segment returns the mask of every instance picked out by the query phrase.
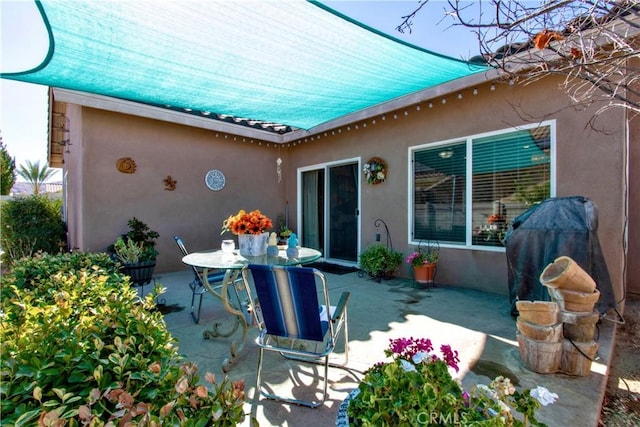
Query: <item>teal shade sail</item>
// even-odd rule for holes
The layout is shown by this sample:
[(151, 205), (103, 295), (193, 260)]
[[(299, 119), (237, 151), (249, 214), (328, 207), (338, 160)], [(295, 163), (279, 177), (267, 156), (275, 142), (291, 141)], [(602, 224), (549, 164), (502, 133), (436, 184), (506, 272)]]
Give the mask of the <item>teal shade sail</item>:
[(92, 93), (144, 103), (197, 110), (289, 125), (296, 128), (308, 129), (323, 123), (405, 95), (473, 74), (486, 71), (486, 67), (443, 56), (397, 40), (347, 18), (319, 3), (299, 0), (277, 1), (149, 1), (41, 0), (36, 3), (49, 34), (49, 49), (41, 64), (31, 69), (0, 74), (3, 78)]

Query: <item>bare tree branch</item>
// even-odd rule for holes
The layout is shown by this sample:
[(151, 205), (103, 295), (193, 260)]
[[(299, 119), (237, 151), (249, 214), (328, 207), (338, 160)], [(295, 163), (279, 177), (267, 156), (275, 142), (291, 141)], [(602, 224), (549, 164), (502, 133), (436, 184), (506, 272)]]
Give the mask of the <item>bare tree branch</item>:
[[(597, 110), (601, 113), (610, 108), (625, 108), (637, 115), (640, 111), (640, 2), (632, 0), (550, 0), (534, 4), (523, 0), (496, 0), (476, 2), (474, 8), (459, 0), (447, 0), (444, 16), (453, 16), (457, 22), (452, 25), (461, 25), (475, 32), (478, 38), (480, 55), (473, 57), (468, 61), (485, 63), (502, 71), (505, 80), (522, 84), (528, 84), (551, 74), (564, 76), (561, 87), (574, 103), (588, 105), (594, 102), (604, 102), (605, 106)], [(418, 6), (412, 13), (402, 17), (403, 21), (397, 28), (399, 32), (410, 31), (415, 17), (430, 0), (420, 0)]]

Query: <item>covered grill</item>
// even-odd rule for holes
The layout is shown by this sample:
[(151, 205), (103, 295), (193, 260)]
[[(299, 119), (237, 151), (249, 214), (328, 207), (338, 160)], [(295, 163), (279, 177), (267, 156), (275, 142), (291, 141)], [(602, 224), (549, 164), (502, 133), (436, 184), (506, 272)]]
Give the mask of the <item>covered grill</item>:
[(530, 209), (514, 219), (506, 234), (505, 243), (508, 266), (509, 294), (512, 316), (518, 315), (515, 304), (516, 300), (530, 300), (549, 301), (550, 297), (545, 286), (540, 283), (540, 275), (546, 266), (560, 256), (568, 256), (578, 263), (595, 281), (601, 296), (595, 308), (602, 315), (616, 306), (615, 297), (611, 281), (604, 257), (601, 250), (597, 234), (598, 223), (597, 208), (594, 202), (587, 198), (579, 196), (558, 198), (550, 198)]

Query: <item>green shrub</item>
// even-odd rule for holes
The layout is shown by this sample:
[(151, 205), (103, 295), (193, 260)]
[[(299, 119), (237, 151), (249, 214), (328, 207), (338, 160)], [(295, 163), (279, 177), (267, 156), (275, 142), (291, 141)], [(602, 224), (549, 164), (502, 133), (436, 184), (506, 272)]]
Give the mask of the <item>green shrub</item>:
[(66, 228), (61, 216), (62, 200), (52, 200), (44, 196), (33, 195), (25, 197), (20, 197), (2, 202), (1, 209), (2, 226), (0, 236), (0, 244), (4, 250), (3, 261), (9, 265), (21, 258), (31, 256), (40, 250), (50, 254), (58, 254), (66, 248)]
[(93, 425), (235, 425), (243, 420), (244, 382), (232, 382), (226, 377), (218, 383), (212, 374), (207, 373), (202, 384), (195, 365), (186, 361), (180, 355), (159, 311), (155, 310), (153, 301), (161, 291), (159, 287), (142, 301), (138, 298), (136, 290), (129, 286), (129, 278), (120, 274), (106, 255), (89, 255), (77, 253), (60, 256), (43, 255), (19, 261), (11, 272), (3, 277), (3, 287), (10, 288), (8, 300), (3, 298), (0, 316), (0, 370), (1, 376), (0, 399), (1, 425)]
[[(117, 264), (107, 253), (67, 253), (53, 256), (43, 253), (38, 253), (31, 257), (22, 259), (13, 265), (10, 274), (3, 277), (3, 285), (0, 290), (3, 304), (16, 296), (13, 286), (6, 286), (10, 283), (18, 289), (31, 289), (34, 295), (38, 295), (42, 292), (49, 292), (50, 288), (48, 278), (63, 270), (69, 273), (85, 270), (100, 269), (106, 272), (112, 271), (117, 273)], [(116, 280), (120, 280), (119, 275)]]
[(396, 251), (377, 243), (371, 245), (360, 254), (359, 259), (360, 268), (375, 278), (390, 278), (394, 276), (403, 260), (403, 253)]

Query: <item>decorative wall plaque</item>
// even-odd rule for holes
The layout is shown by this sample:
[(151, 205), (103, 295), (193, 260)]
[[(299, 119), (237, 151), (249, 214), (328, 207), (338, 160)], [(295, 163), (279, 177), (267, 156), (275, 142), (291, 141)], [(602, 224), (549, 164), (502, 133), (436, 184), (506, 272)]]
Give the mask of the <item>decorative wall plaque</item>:
[(173, 179), (171, 175), (169, 175), (164, 179), (165, 189), (165, 190), (170, 191), (174, 191), (176, 187), (177, 181)]
[(134, 160), (132, 158), (128, 157), (124, 157), (117, 160), (116, 165), (117, 168), (119, 172), (131, 174), (135, 173), (136, 169), (136, 164)]
[(226, 180), (224, 175), (221, 171), (217, 170), (211, 170), (206, 173), (205, 179), (205, 183), (210, 190), (217, 191), (221, 190), (225, 186)]

